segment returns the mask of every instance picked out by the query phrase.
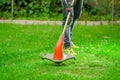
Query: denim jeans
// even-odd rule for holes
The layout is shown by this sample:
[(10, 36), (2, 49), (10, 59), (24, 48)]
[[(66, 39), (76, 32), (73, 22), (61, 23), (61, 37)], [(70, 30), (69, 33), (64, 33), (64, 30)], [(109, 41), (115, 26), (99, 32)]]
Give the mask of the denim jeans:
[[(72, 32), (74, 25), (75, 22), (77, 18), (81, 15), (83, 3), (83, 0), (77, 0), (77, 1), (74, 7), (72, 7), (70, 11), (71, 15), (70, 13), (70, 19), (68, 23), (68, 25), (65, 31), (64, 36), (64, 48), (72, 47), (71, 46), (71, 40)], [(62, 27), (64, 27), (67, 17), (68, 12), (66, 11), (66, 7), (67, 7), (64, 1), (65, 0), (62, 0), (62, 6), (63, 14), (63, 18)], [(68, 1), (70, 0), (66, 0)]]

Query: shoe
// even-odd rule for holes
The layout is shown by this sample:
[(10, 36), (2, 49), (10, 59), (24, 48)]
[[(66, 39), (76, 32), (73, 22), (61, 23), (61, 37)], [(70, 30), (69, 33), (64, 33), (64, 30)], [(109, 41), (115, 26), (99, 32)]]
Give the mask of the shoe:
[(68, 54), (72, 55), (70, 56), (75, 56), (76, 54), (73, 50), (72, 48), (67, 48), (66, 50)]
[(80, 47), (76, 45), (72, 42), (71, 41), (72, 48), (80, 48)]

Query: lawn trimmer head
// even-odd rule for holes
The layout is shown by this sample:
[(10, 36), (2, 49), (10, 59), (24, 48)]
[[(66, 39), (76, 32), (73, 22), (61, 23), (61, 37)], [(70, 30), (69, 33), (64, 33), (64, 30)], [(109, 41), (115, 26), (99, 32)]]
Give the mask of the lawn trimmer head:
[(63, 54), (63, 55), (62, 59), (58, 60), (53, 58), (54, 54), (45, 54), (47, 55), (43, 55), (42, 58), (42, 59), (46, 59), (56, 63), (61, 63), (67, 60), (71, 59), (75, 59), (75, 57), (68, 54)]

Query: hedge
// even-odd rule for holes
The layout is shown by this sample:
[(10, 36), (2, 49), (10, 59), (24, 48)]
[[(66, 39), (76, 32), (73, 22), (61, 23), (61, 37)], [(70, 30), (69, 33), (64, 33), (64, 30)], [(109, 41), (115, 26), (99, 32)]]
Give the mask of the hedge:
[[(14, 10), (13, 14), (14, 18), (24, 18), (24, 17), (28, 19), (30, 18), (31, 19), (48, 19), (52, 18), (61, 19), (62, 17), (62, 13), (61, 0), (14, 0)], [(101, 0), (103, 1), (95, 0), (85, 0), (84, 3), (83, 13), (81, 17), (81, 19), (86, 20), (84, 19), (93, 20), (106, 20), (104, 19), (110, 20), (111, 18), (111, 0)], [(12, 0), (0, 0), (0, 18), (3, 19), (8, 19), (12, 17), (11, 14), (11, 4)], [(115, 3), (116, 5), (115, 10), (115, 14), (114, 12), (115, 17), (119, 18), (120, 16), (120, 5), (116, 3)], [(92, 16), (92, 18), (90, 17), (89, 19), (89, 16)], [(115, 0), (118, 1), (119, 3), (119, 0)]]
[[(57, 16), (60, 14), (58, 13), (61, 13), (62, 9), (61, 6), (60, 8), (61, 4), (60, 0), (14, 0), (14, 17), (21, 17), (19, 16), (24, 17), (42, 17), (40, 16), (44, 17), (48, 17)], [(11, 17), (11, 0), (1, 0), (0, 3), (0, 10), (1, 14), (0, 12), (0, 17), (2, 17), (6, 18)]]

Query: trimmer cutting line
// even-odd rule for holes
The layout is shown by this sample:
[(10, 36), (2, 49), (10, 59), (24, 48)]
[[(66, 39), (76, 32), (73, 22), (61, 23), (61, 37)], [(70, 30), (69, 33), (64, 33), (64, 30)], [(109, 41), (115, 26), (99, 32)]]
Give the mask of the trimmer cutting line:
[(70, 15), (70, 11), (69, 10), (67, 17), (64, 27), (62, 33), (59, 38), (59, 40), (58, 40), (54, 49), (54, 54), (47, 54), (42, 56), (42, 59), (47, 59), (56, 63), (60, 63), (66, 60), (71, 59), (75, 59), (75, 57), (68, 54), (64, 54), (62, 49), (63, 49), (64, 38), (64, 34), (66, 29), (67, 28), (70, 17), (71, 13)]

